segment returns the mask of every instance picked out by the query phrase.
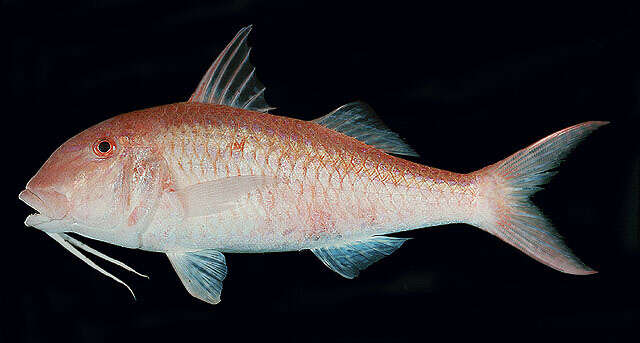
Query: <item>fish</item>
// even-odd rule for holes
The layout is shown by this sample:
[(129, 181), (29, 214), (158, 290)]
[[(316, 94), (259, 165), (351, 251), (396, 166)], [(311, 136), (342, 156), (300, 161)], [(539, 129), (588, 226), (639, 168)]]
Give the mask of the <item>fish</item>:
[(165, 254), (189, 294), (209, 304), (219, 304), (227, 267), (224, 253), (268, 253), (309, 250), (326, 266), (344, 278), (352, 279), (366, 268), (400, 248), (408, 239), (390, 234), (452, 223), (465, 223), (489, 233), (545, 265), (567, 274), (584, 275), (597, 273), (576, 257), (530, 198), (548, 182), (563, 159), (590, 133), (609, 122), (591, 120), (560, 130), (493, 164), (471, 173), (458, 173), (430, 167), (410, 160), (420, 157), (396, 132), (391, 131), (365, 102), (352, 102), (314, 120), (306, 121), (268, 113), (274, 109), (265, 101), (265, 89), (249, 59), (251, 50), (246, 41), (252, 26), (243, 27), (217, 57), (187, 101), (120, 114), (84, 130), (56, 149), (17, 197), (37, 212), (26, 217), (25, 225), (42, 231), (88, 265), (126, 287), (136, 297), (129, 286), (88, 258), (89, 254), (144, 277), (147, 276), (83, 243), (77, 236), (128, 248)]

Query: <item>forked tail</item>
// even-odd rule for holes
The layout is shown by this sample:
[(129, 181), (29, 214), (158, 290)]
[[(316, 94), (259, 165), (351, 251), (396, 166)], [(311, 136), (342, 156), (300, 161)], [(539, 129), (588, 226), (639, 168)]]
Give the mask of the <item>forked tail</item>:
[(592, 121), (575, 125), (552, 134), (543, 139), (497, 163), (482, 169), (474, 173), (480, 181), (480, 196), (478, 202), (478, 209), (473, 224), (485, 230), (517, 248), (533, 258), (557, 270), (571, 274), (583, 275), (597, 273), (578, 259), (564, 243), (562, 239), (543, 215), (529, 200), (530, 196), (541, 189), (541, 185), (547, 183), (554, 173), (552, 169), (559, 165), (563, 158), (583, 139), (596, 129), (609, 122)]

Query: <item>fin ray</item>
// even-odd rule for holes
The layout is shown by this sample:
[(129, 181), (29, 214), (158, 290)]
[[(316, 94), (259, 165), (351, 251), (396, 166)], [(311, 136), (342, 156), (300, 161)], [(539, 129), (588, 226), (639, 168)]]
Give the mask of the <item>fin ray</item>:
[(211, 304), (215, 304), (219, 303), (221, 299), (222, 285), (227, 273), (226, 261), (223, 254), (215, 250), (208, 249), (194, 252), (174, 253), (166, 253), (171, 263), (187, 291), (194, 297)]
[(541, 189), (542, 185), (546, 184), (554, 173), (551, 170), (559, 165), (564, 158), (588, 135), (607, 122), (585, 122), (554, 133), (497, 163), (474, 173), (483, 178), (485, 186), (493, 193), (483, 213), (479, 214), (477, 225), (492, 234), (515, 247), (536, 260), (550, 267), (565, 273), (580, 275), (597, 273), (585, 264), (567, 247), (562, 238), (540, 211), (528, 198)]
[(398, 134), (392, 131), (380, 120), (371, 107), (362, 102), (353, 102), (344, 105), (324, 116), (314, 119), (313, 122), (352, 137), (365, 143), (393, 154), (411, 156), (417, 157), (418, 155)]
[(351, 279), (357, 276), (361, 270), (364, 270), (372, 264), (389, 255), (399, 248), (409, 238), (402, 238), (382, 236), (376, 236), (366, 239), (360, 240), (329, 246), (310, 249), (327, 267), (346, 278)]
[(264, 92), (265, 88), (255, 75), (255, 69), (249, 60), (251, 50), (246, 43), (247, 38), (252, 28), (251, 26), (242, 28), (214, 61), (190, 98), (188, 102), (219, 104), (261, 112), (266, 112), (274, 108), (269, 106), (264, 98)]

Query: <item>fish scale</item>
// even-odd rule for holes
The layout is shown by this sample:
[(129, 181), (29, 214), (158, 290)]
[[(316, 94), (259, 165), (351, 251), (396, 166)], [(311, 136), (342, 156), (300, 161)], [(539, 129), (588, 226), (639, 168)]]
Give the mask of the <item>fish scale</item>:
[[(252, 175), (273, 176), (286, 182), (267, 190), (277, 199), (289, 199), (273, 207), (264, 193), (246, 198), (238, 206), (259, 209), (254, 212), (243, 213), (243, 219), (239, 226), (251, 227), (251, 233), (233, 234), (239, 231), (233, 228), (227, 235), (219, 235), (219, 228), (225, 221), (215, 215), (200, 219), (203, 223), (189, 223), (197, 227), (208, 227), (213, 236), (195, 243), (188, 243), (189, 248), (213, 248), (221, 251), (248, 252), (256, 249), (256, 244), (252, 244), (245, 250), (241, 247), (247, 235), (261, 237), (260, 251), (296, 250), (341, 239), (357, 238), (444, 223), (466, 221), (475, 191), (466, 193), (464, 189), (477, 189), (477, 185), (469, 181), (469, 176), (426, 167), (385, 154), (380, 150), (312, 123), (217, 105), (192, 103), (185, 103), (151, 111), (160, 115), (144, 117), (164, 126), (165, 133), (156, 136), (155, 146), (176, 147), (180, 149), (165, 149), (163, 155), (169, 166), (177, 189), (192, 184), (237, 176)], [(362, 168), (357, 171), (351, 161), (361, 161)], [(198, 153), (196, 146), (206, 146), (206, 154)], [(301, 234), (292, 234), (292, 228), (296, 228)], [(296, 165), (301, 165), (297, 172), (293, 172)], [(141, 117), (134, 113), (131, 118)]]

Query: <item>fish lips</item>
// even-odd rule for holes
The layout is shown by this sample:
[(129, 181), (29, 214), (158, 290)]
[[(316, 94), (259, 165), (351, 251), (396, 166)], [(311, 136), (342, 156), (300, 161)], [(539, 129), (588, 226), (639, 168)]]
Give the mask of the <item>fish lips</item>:
[(29, 206), (39, 212), (28, 216), (25, 221), (25, 226), (34, 227), (47, 232), (56, 232), (64, 230), (61, 226), (65, 227), (73, 221), (67, 218), (68, 210), (68, 202), (66, 197), (60, 193), (49, 191), (34, 192), (26, 188), (19, 194), (18, 198)]

